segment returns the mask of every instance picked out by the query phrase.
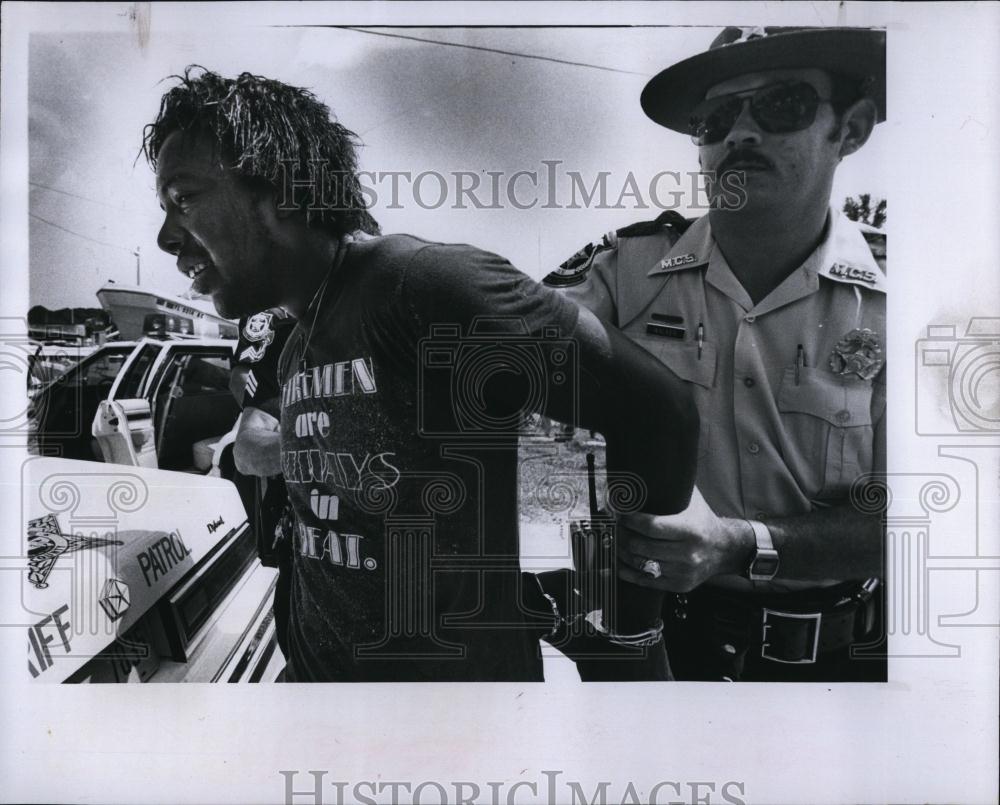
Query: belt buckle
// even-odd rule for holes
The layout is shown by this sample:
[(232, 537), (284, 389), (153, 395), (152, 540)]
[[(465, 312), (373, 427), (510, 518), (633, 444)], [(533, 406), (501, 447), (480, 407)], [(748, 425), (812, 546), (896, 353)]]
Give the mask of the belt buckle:
[[(791, 613), (763, 608), (761, 657), (776, 662), (787, 664), (812, 664), (816, 662), (822, 617), (822, 613)], [(811, 655), (800, 659), (789, 659), (769, 654), (768, 630), (775, 624), (769, 624), (769, 618), (776, 620), (783, 619), (797, 621), (813, 621), (813, 634)]]

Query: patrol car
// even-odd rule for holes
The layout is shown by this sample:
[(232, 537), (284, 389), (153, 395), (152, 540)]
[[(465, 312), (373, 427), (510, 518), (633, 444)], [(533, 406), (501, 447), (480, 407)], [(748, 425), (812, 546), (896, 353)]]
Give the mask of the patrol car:
[[(211, 681), (245, 682), (274, 681), (284, 662), (275, 644), (271, 603), (276, 573), (257, 561), (255, 536), (234, 477), (230, 453), (239, 411), (228, 385), (236, 341), (217, 339), (147, 339), (113, 345), (103, 359), (107, 370), (98, 383), (89, 384), (93, 360), (78, 365), (76, 381), (63, 383), (63, 399), (77, 458), (39, 456), (26, 461), (21, 480), (26, 559), (22, 582), (29, 675), (40, 682)], [(39, 441), (52, 440), (52, 417)], [(79, 428), (87, 411), (93, 420)], [(58, 399), (46, 406), (55, 415)]]

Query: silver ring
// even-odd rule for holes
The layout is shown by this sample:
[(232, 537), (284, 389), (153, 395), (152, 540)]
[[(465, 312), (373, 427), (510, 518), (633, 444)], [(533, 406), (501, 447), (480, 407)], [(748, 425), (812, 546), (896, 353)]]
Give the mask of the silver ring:
[(647, 559), (643, 564), (641, 570), (655, 579), (662, 577), (662, 569), (658, 561), (651, 559)]

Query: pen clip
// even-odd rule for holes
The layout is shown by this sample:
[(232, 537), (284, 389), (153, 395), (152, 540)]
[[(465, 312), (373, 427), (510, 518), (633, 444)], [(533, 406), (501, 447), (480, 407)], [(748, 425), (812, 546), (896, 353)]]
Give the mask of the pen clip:
[(805, 359), (804, 350), (802, 344), (798, 344), (795, 361), (794, 380), (796, 386), (800, 385), (800, 369), (805, 366)]
[(701, 360), (704, 342), (704, 327), (703, 323), (699, 323), (697, 329), (697, 358)]

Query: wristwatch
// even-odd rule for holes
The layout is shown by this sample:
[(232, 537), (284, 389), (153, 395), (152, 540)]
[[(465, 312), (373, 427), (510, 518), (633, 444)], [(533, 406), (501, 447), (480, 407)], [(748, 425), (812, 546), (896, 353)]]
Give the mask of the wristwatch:
[(779, 556), (774, 547), (770, 533), (765, 524), (759, 521), (747, 520), (754, 533), (756, 544), (756, 553), (748, 568), (748, 577), (752, 582), (772, 580), (777, 574), (780, 564)]

